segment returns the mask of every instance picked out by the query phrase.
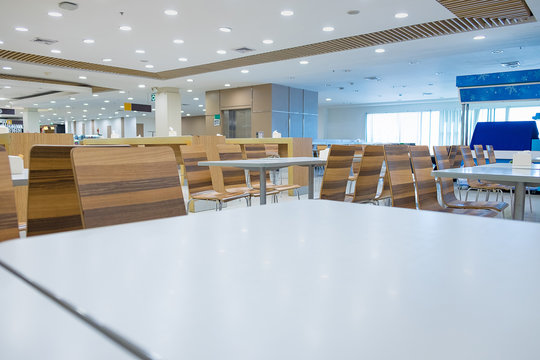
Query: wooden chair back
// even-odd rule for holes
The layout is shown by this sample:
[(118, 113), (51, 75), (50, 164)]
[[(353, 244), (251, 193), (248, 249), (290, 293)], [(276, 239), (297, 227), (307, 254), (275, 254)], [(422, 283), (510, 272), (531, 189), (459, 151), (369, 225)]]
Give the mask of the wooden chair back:
[(461, 163), (463, 159), (459, 147), (461, 146), (457, 145), (451, 145), (449, 151), (448, 155), (449, 157), (449, 163), (452, 169), (453, 168), (457, 168), (461, 167)]
[(0, 242), (6, 240), (17, 238), (19, 237), (18, 221), (13, 187), (13, 183), (9, 161), (8, 154), (4, 147), (0, 146)]
[(486, 159), (485, 161), (484, 151), (482, 145), (474, 145), (474, 147), (476, 158), (477, 165), (486, 165)]
[(467, 167), (473, 167), (476, 165), (473, 158), (471, 150), (469, 146), (460, 146), (459, 148), (463, 158), (464, 166)]
[(409, 156), (409, 149), (408, 145), (384, 145), (384, 149), (386, 166), (386, 170), (389, 175), (389, 184), (392, 202), (392, 206), (407, 208), (416, 209), (415, 189), (413, 183), (411, 167)]
[(191, 196), (194, 194), (206, 191), (214, 190), (210, 169), (206, 166), (198, 166), (198, 161), (208, 161), (204, 143), (198, 145), (184, 145), (180, 146), (181, 157), (185, 168), (185, 174), (188, 185), (188, 191)]
[[(255, 159), (266, 158), (266, 151), (265, 144), (260, 143), (256, 144), (244, 144), (244, 159)], [(250, 182), (252, 186), (260, 184), (260, 179), (258, 171), (249, 171)], [(266, 170), (266, 176), (267, 182), (270, 182), (270, 172)]]
[[(364, 153), (365, 145), (350, 145), (355, 149), (354, 156), (359, 156), (363, 154)], [(361, 164), (361, 162), (354, 162), (353, 160), (352, 169), (353, 175), (356, 176), (358, 175), (360, 170)]]
[(79, 198), (74, 177), (71, 158), (71, 152), (75, 145), (35, 145), (30, 149), (28, 192), (27, 215), (27, 236), (31, 236), (82, 229), (82, 217)]
[[(246, 181), (245, 172), (242, 168), (228, 167), (221, 167), (225, 189), (242, 188), (247, 186)], [(242, 160), (243, 156), (242, 151), (240, 145), (236, 144), (216, 144), (220, 160)]]
[(132, 147), (128, 148), (86, 147), (79, 147), (72, 150), (71, 154), (74, 174), (80, 201), (84, 228), (88, 228), (141, 221), (182, 215), (186, 215), (185, 207), (176, 159), (173, 150), (169, 147), (154, 147), (146, 148)]
[[(441, 187), (441, 194), (444, 201), (446, 203), (457, 200), (455, 196), (453, 179), (449, 178), (442, 177), (438, 179)], [(451, 168), (446, 151), (447, 147), (443, 146), (434, 146), (433, 148), (437, 169), (442, 170)]]
[(490, 164), (492, 164), (496, 163), (496, 159), (493, 146), (491, 145), (486, 145), (486, 150), (488, 154), (488, 159)]
[(266, 157), (279, 157), (279, 145), (277, 144), (264, 144), (265, 147)]
[(384, 149), (382, 145), (368, 145), (364, 148), (362, 160), (358, 163), (359, 165), (358, 176), (356, 181), (353, 202), (362, 202), (374, 200), (376, 196), (383, 162), (384, 160)]
[(355, 150), (353, 147), (346, 145), (332, 145), (329, 152), (323, 176), (320, 195), (320, 199), (323, 199), (339, 201), (344, 201), (347, 185)]
[(435, 180), (431, 173), (433, 170), (433, 166), (428, 146), (410, 146), (409, 150), (415, 181), (414, 183), (416, 190), (418, 205), (418, 209), (437, 209), (441, 208), (437, 196), (437, 188)]

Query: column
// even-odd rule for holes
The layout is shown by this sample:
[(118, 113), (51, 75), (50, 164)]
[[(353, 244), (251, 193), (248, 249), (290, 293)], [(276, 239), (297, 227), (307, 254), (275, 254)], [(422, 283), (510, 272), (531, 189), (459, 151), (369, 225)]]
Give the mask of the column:
[(34, 108), (24, 108), (23, 113), (23, 128), (25, 133), (40, 133), (40, 124), (39, 122), (40, 118), (39, 114), (38, 109)]
[(165, 87), (163, 88), (157, 88), (157, 92), (155, 102), (155, 120), (156, 136), (160, 137), (169, 136), (170, 127), (175, 132), (177, 136), (181, 136), (182, 132), (181, 125), (181, 97), (178, 88)]

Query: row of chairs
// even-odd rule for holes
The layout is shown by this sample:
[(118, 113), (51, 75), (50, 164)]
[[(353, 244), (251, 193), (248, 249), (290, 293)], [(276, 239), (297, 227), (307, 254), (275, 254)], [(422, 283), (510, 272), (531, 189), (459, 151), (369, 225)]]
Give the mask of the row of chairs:
[[(351, 146), (333, 145), (330, 150), (326, 167), (322, 182), (320, 198), (341, 201), (349, 201), (357, 203), (376, 202), (387, 193), (391, 199), (393, 206), (399, 207), (491, 217), (495, 216), (502, 212), (509, 204), (502, 202), (459, 201), (455, 196), (453, 183), (452, 179), (440, 179), (443, 206), (439, 203), (438, 198), (436, 180), (430, 175), (433, 168), (428, 146), (388, 145), (368, 145), (364, 147), (362, 159), (358, 168), (354, 193), (346, 195), (346, 190), (355, 149)], [(436, 147), (435, 152), (435, 158), (442, 168), (449, 165), (449, 153), (447, 147)], [(384, 179), (382, 191), (378, 191), (381, 179)], [(383, 161), (386, 169), (385, 174), (381, 175), (383, 167)]]

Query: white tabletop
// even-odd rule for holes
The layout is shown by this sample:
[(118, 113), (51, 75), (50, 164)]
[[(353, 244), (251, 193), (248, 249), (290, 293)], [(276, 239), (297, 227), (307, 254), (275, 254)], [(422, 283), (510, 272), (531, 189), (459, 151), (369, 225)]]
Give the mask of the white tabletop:
[(540, 301), (540, 224), (319, 200), (304, 200), (251, 208), (245, 208), (29, 238), (0, 244), (0, 258), (61, 296), (84, 308), (91, 314), (136, 343), (168, 359), (411, 359), (521, 359), (538, 359), (540, 355), (538, 308)]
[(24, 283), (18, 278), (0, 267), (0, 359), (4, 360), (35, 359), (45, 360), (126, 359), (134, 359), (128, 353), (76, 318)]
[(540, 184), (540, 165), (536, 164), (532, 164), (529, 168), (516, 168), (512, 167), (512, 164), (504, 163), (496, 163), (492, 164), (470, 167), (464, 167), (451, 169), (437, 170), (432, 171), (432, 175), (438, 177), (464, 178), (479, 179), (503, 183), (515, 183), (520, 182), (530, 184)]
[(237, 160), (213, 161), (202, 161), (197, 164), (200, 166), (211, 166), (232, 167), (236, 167), (251, 170), (256, 170), (261, 168), (268, 169), (276, 169), (285, 167), (298, 165), (299, 166), (317, 166), (326, 164), (326, 160), (322, 160), (318, 158), (308, 157), (287, 157), (285, 158), (263, 158), (259, 159)]
[(24, 173), (16, 174), (12, 174), (13, 187), (14, 186), (23, 186), (28, 185), (28, 169), (24, 169), (23, 172)]

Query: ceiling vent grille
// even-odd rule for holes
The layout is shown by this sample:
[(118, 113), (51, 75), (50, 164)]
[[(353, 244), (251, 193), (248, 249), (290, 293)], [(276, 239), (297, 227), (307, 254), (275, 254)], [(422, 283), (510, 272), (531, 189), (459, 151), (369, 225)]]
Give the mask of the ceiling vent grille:
[(508, 61), (510, 62), (505, 62), (501, 63), (501, 66), (509, 68), (516, 68), (520, 66), (521, 65), (519, 61)]
[(244, 54), (245, 53), (251, 52), (256, 50), (246, 47), (242, 47), (240, 48), (234, 49), (234, 51)]
[(56, 40), (46, 39), (37, 37), (33, 39), (30, 41), (37, 43), (46, 45), (50, 45), (54, 44), (58, 42), (58, 40)]

